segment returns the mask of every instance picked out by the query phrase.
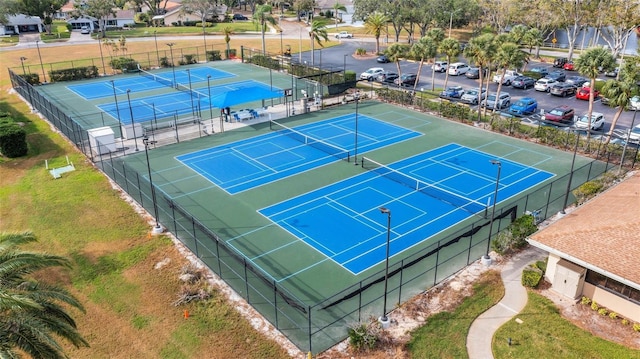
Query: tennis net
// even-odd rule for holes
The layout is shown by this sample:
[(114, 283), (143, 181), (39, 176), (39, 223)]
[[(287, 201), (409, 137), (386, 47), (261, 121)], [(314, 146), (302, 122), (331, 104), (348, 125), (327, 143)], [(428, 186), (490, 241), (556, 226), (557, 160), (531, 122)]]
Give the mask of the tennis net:
[(170, 80), (151, 73), (144, 70), (138, 65), (139, 73), (143, 76), (152, 80), (160, 83), (166, 86), (173, 87), (174, 87), (174, 83)]
[(193, 97), (199, 100), (202, 97), (206, 98), (207, 96), (191, 89), (191, 88), (178, 83), (176, 86), (176, 88), (177, 90), (185, 92), (189, 94)]
[(349, 151), (319, 139), (307, 135), (279, 123), (271, 119), (270, 124), (270, 128), (296, 140), (334, 156), (349, 162), (350, 158), (350, 154)]
[(376, 173), (384, 177), (394, 181), (446, 203), (462, 209), (474, 215), (486, 211), (487, 205), (465, 197), (417, 179), (368, 158), (362, 156), (362, 167)]

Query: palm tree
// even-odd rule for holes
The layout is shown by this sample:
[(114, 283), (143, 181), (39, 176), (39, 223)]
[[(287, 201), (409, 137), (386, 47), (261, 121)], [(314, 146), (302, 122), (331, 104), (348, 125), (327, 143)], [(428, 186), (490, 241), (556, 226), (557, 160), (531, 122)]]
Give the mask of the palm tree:
[[(437, 47), (434, 40), (427, 36), (423, 36), (417, 41), (413, 43), (411, 50), (410, 50), (414, 57), (420, 58), (419, 66), (417, 72), (417, 78), (420, 78), (421, 73), (424, 62), (425, 59), (432, 58), (436, 57), (437, 51)], [(418, 82), (418, 80), (414, 84), (414, 90), (415, 92)]]
[(226, 58), (228, 59), (230, 56), (230, 36), (234, 34), (233, 29), (232, 27), (228, 26), (227, 26), (223, 28), (224, 40), (226, 44)]
[[(443, 30), (439, 28), (434, 28), (427, 31), (425, 36), (430, 38), (433, 42), (434, 46), (436, 47), (436, 51), (433, 55), (433, 61), (435, 65), (437, 53), (437, 49), (445, 37), (445, 34)], [(432, 91), (436, 90), (435, 89), (435, 70), (432, 65), (432, 80), (431, 78), (432, 86)]]
[(272, 6), (265, 4), (261, 5), (257, 5), (254, 12), (253, 17), (253, 21), (257, 23), (260, 27), (261, 36), (262, 44), (262, 53), (266, 55), (265, 34), (266, 28), (268, 24), (275, 25), (276, 21), (272, 15), (271, 17)]
[(522, 42), (525, 35), (528, 29), (525, 25), (518, 24), (520, 25), (517, 25), (513, 26), (509, 32), (510, 41), (514, 43), (519, 44)]
[(315, 53), (314, 44), (317, 42), (322, 48), (323, 46), (322, 40), (329, 41), (328, 36), (327, 30), (324, 21), (314, 19), (311, 24), (309, 32), (311, 43), (312, 66), (315, 62)]
[[(575, 61), (574, 65), (576, 70), (581, 74), (590, 79), (590, 87), (588, 112), (587, 114), (589, 122), (587, 128), (591, 129), (591, 119), (593, 111), (595, 81), (601, 69), (607, 72), (616, 66), (616, 60), (610, 52), (602, 47), (595, 47), (587, 50)], [(590, 130), (587, 133), (587, 142), (590, 137)]]
[[(461, 52), (460, 43), (455, 39), (451, 38), (443, 39), (438, 48), (438, 52), (446, 55), (447, 59), (447, 63), (450, 64), (452, 59), (457, 57)], [(449, 71), (446, 71), (445, 79), (444, 88), (446, 88), (448, 83)]]
[(337, 28), (338, 22), (338, 11), (341, 11), (347, 13), (347, 8), (342, 4), (337, 1), (336, 1), (332, 7), (334, 14), (335, 28)]
[[(503, 84), (502, 84), (507, 68), (513, 68), (520, 69), (528, 60), (528, 54), (520, 49), (518, 45), (512, 42), (502, 43), (498, 50), (495, 58), (498, 66), (502, 68), (502, 72), (495, 97), (498, 98)], [(493, 112), (496, 112), (496, 107), (494, 107)]]
[(19, 358), (18, 353), (25, 353), (34, 358), (66, 358), (61, 347), (56, 340), (60, 336), (77, 347), (88, 346), (88, 342), (81, 337), (77, 330), (75, 321), (65, 310), (68, 305), (84, 312), (82, 304), (63, 288), (38, 282), (33, 279), (24, 277), (38, 271), (53, 267), (70, 267), (69, 261), (64, 257), (18, 250), (18, 246), (37, 241), (31, 232), (22, 233), (0, 233), (0, 299), (0, 358)]
[(398, 78), (398, 86), (400, 87), (402, 84), (402, 75), (400, 65), (400, 59), (406, 57), (409, 51), (408, 45), (399, 43), (394, 43), (385, 50), (385, 54), (389, 60), (396, 63), (397, 68), (399, 77)]
[(527, 30), (522, 39), (522, 43), (529, 48), (530, 55), (533, 47), (536, 47), (536, 53), (535, 58), (540, 58), (539, 54), (540, 48), (543, 44), (543, 38), (542, 33), (539, 29), (535, 28), (531, 28)]
[(610, 129), (606, 140), (605, 145), (609, 143), (619, 119), (624, 110), (628, 105), (633, 94), (637, 93), (640, 87), (638, 83), (640, 80), (640, 61), (636, 58), (629, 58), (624, 63), (619, 73), (619, 80), (610, 80), (606, 82), (602, 88), (602, 93), (609, 101), (609, 107), (617, 107), (617, 110), (613, 117)]
[(378, 12), (375, 12), (369, 16), (365, 21), (365, 28), (367, 29), (367, 33), (373, 34), (376, 40), (376, 54), (380, 53), (379, 39), (381, 34), (386, 31), (386, 25), (389, 19), (386, 15)]
[[(479, 69), (479, 86), (480, 90), (478, 94), (478, 104), (481, 104), (482, 98), (482, 91), (484, 70), (489, 66), (490, 66), (491, 58), (494, 48), (493, 47), (493, 41), (494, 35), (487, 33), (471, 39), (464, 51), (464, 56), (472, 61)], [(480, 120), (480, 110), (478, 110), (478, 120)]]

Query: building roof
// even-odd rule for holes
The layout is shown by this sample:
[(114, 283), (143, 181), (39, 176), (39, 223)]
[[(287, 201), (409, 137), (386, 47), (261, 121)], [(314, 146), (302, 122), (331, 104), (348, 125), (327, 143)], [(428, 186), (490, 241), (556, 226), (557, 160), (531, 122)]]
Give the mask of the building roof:
[(640, 172), (632, 176), (569, 213), (554, 223), (530, 236), (529, 241), (532, 245), (543, 249), (638, 289), (640, 289), (640, 233)]

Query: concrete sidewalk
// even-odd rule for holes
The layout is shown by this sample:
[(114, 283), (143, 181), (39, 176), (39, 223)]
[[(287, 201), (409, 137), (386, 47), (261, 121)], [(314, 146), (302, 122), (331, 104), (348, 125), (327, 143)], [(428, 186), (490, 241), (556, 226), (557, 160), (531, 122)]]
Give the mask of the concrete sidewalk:
[[(537, 260), (545, 259), (547, 253), (539, 249), (531, 247), (511, 258), (502, 268), (501, 275), (505, 288), (505, 294), (501, 301), (480, 315), (471, 325), (467, 339), (467, 350), (470, 359), (489, 359), (493, 358), (492, 349), (492, 342), (495, 332), (504, 324), (514, 317), (524, 308), (528, 300), (527, 290), (522, 286), (521, 281), (522, 270), (528, 265)], [(508, 338), (498, 338), (497, 340), (506, 340)]]

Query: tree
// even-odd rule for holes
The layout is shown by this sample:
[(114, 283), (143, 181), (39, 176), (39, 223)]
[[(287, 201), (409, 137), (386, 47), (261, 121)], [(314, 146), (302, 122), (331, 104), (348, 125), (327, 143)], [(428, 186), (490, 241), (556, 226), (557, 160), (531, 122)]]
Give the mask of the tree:
[[(434, 40), (428, 36), (423, 36), (416, 42), (412, 45), (411, 52), (413, 56), (420, 59), (420, 61), (417, 73), (417, 78), (420, 78), (421, 73), (424, 62), (425, 59), (434, 58), (437, 53), (437, 47)], [(414, 82), (414, 92), (417, 86), (418, 81)]]
[(510, 41), (516, 44), (521, 44), (523, 41), (523, 39), (528, 30), (528, 28), (524, 25), (519, 24), (512, 27), (510, 32), (509, 33)]
[[(444, 31), (442, 29), (438, 28), (433, 28), (433, 29), (428, 30), (425, 36), (429, 37), (433, 42), (434, 46), (436, 47), (436, 51), (433, 56), (433, 61), (435, 64), (437, 53), (437, 49), (445, 37)], [(432, 67), (432, 80), (431, 78), (432, 86), (432, 91), (434, 91), (435, 87), (435, 70), (433, 66)]]
[(337, 28), (338, 22), (338, 11), (343, 11), (341, 12), (347, 13), (347, 8), (342, 4), (337, 1), (336, 1), (332, 7), (334, 14), (335, 27)]
[(605, 17), (603, 21), (604, 26), (600, 26), (600, 30), (602, 34), (602, 38), (612, 50), (614, 58), (625, 48), (630, 36), (640, 23), (640, 2), (627, 0), (612, 0), (607, 3), (608, 9), (601, 12)]
[[(496, 98), (498, 98), (502, 87), (504, 77), (507, 69), (510, 68), (520, 69), (528, 60), (528, 54), (520, 49), (518, 45), (512, 42), (505, 42), (498, 49), (495, 59), (499, 68), (502, 68), (502, 71), (496, 94)], [(496, 107), (494, 107), (493, 112), (496, 112)]]
[[(492, 53), (495, 51), (493, 39), (495, 39), (493, 35), (488, 33), (472, 38), (468, 44), (464, 51), (464, 56), (472, 61), (479, 69), (479, 86), (480, 90), (478, 93), (478, 104), (481, 104), (482, 98), (482, 91), (484, 70), (490, 65)], [(478, 120), (480, 120), (480, 110), (478, 110)]]
[(587, 19), (593, 14), (594, 10), (593, 6), (597, 5), (595, 0), (550, 0), (552, 7), (561, 13), (562, 16), (560, 21), (565, 30), (569, 44), (567, 58), (571, 61), (574, 53), (576, 39), (579, 33), (585, 28)]
[(539, 54), (540, 48), (543, 44), (543, 38), (542, 33), (539, 29), (535, 28), (529, 28), (525, 33), (522, 39), (522, 43), (529, 47), (529, 53), (531, 54), (533, 47), (536, 47), (536, 53), (535, 57), (539, 59)]
[(11, 15), (15, 15), (18, 11), (18, 9), (19, 5), (17, 1), (13, 0), (0, 0), (0, 24), (3, 24), (7, 22), (7, 16)]
[[(455, 39), (451, 38), (443, 39), (438, 48), (438, 52), (446, 55), (448, 64), (451, 64), (452, 59), (457, 57), (461, 52), (460, 43)], [(444, 87), (445, 89), (447, 86), (449, 74), (450, 72), (446, 71)]]
[(83, 16), (93, 17), (98, 19), (99, 30), (101, 37), (105, 38), (106, 27), (107, 21), (109, 17), (115, 17), (115, 2), (112, 0), (88, 0), (85, 2), (79, 3), (74, 3), (75, 12)]
[(382, 32), (386, 32), (386, 25), (389, 20), (387, 16), (383, 14), (378, 12), (373, 12), (365, 21), (365, 28), (367, 29), (367, 33), (371, 34), (375, 37), (376, 43), (376, 49), (375, 47), (376, 54), (380, 53), (379, 39)]
[(606, 140), (605, 145), (609, 143), (613, 135), (614, 130), (620, 117), (624, 110), (629, 105), (630, 100), (634, 93), (637, 93), (640, 88), (638, 84), (640, 80), (640, 61), (637, 57), (626, 60), (620, 71), (619, 80), (608, 80), (602, 88), (602, 92), (603, 96), (609, 99), (609, 106), (617, 109), (612, 120), (611, 126)]
[(230, 40), (231, 40), (230, 36), (234, 34), (233, 29), (233, 28), (229, 26), (226, 26), (223, 28), (224, 40), (226, 44), (226, 58), (229, 58), (230, 54)]
[(63, 288), (49, 284), (42, 283), (27, 277), (35, 272), (55, 267), (70, 267), (70, 262), (65, 258), (53, 255), (21, 251), (17, 247), (37, 241), (31, 232), (22, 233), (0, 233), (0, 358), (18, 358), (20, 353), (25, 353), (34, 358), (66, 358), (56, 338), (63, 338), (77, 347), (89, 347), (87, 341), (78, 333), (76, 323), (66, 310), (67, 306), (84, 311), (82, 304)]
[(405, 44), (398, 43), (394, 43), (385, 50), (385, 54), (390, 61), (396, 64), (399, 77), (398, 80), (399, 81), (398, 86), (402, 86), (402, 75), (400, 65), (400, 60), (408, 54), (409, 50), (409, 46)]
[[(615, 67), (616, 63), (615, 59), (608, 50), (601, 47), (595, 47), (586, 50), (575, 62), (575, 69), (581, 74), (590, 79), (590, 88), (588, 112), (589, 123), (587, 129), (591, 128), (591, 119), (593, 111), (595, 81), (601, 69), (605, 71), (610, 71)], [(587, 140), (589, 140), (590, 135), (590, 131), (587, 131)]]
[(135, 4), (140, 7), (145, 7), (149, 9), (148, 11), (152, 18), (157, 15), (163, 15), (166, 11), (166, 7), (169, 2), (165, 0), (134, 0)]
[(315, 55), (314, 57), (315, 51), (314, 44), (316, 43), (322, 47), (324, 46), (322, 41), (329, 41), (326, 27), (324, 21), (314, 19), (311, 24), (309, 32), (309, 36), (311, 41), (311, 45), (312, 65), (315, 64)]
[(195, 15), (199, 17), (201, 22), (205, 51), (207, 50), (206, 39), (206, 33), (207, 19), (217, 16), (216, 10), (217, 8), (217, 4), (216, 0), (182, 0), (182, 7), (181, 11), (186, 14), (191, 14)]
[(52, 15), (53, 15), (68, 1), (64, 0), (24, 0), (16, 2), (18, 5), (17, 12), (32, 16), (37, 16), (42, 18), (44, 22), (45, 28), (48, 34), (51, 34)]
[(268, 24), (275, 25), (276, 23), (275, 17), (271, 16), (272, 6), (264, 4), (266, 5), (257, 5), (253, 17), (253, 21), (259, 25), (261, 34), (262, 46), (262, 53), (266, 55), (265, 32)]

